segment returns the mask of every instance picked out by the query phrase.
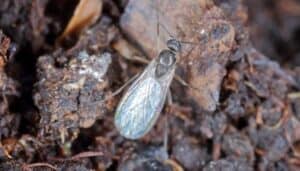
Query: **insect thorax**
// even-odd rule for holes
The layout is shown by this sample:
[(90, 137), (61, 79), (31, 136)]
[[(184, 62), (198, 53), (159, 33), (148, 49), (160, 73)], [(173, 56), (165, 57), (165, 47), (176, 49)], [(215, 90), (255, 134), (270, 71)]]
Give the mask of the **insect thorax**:
[(164, 75), (170, 71), (173, 67), (175, 65), (176, 59), (176, 55), (174, 51), (165, 49), (166, 50), (161, 51), (158, 57), (157, 65), (155, 70), (155, 74), (158, 78)]

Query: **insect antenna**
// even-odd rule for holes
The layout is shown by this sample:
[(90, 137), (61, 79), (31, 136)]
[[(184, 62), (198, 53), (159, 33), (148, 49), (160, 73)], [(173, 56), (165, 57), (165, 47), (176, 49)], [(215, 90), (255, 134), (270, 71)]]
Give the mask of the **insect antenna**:
[(159, 18), (159, 14), (162, 13), (163, 15), (163, 13), (160, 9), (160, 0), (155, 1), (156, 3), (156, 7), (153, 8), (156, 10), (156, 18), (157, 22), (156, 24), (157, 40), (156, 38), (157, 44), (157, 50), (159, 47), (159, 39), (160, 27), (167, 33), (170, 38), (175, 39), (180, 43), (182, 44), (195, 45), (195, 46), (198, 45), (197, 43), (193, 42), (186, 41), (184, 40), (180, 40), (173, 35), (167, 28), (164, 24), (160, 22)]
[(155, 7), (156, 13), (156, 22), (157, 20), (156, 27), (156, 35), (157, 33), (156, 38), (156, 53), (158, 57), (159, 54), (160, 43), (159, 36), (160, 33), (159, 22), (160, 24), (159, 19), (159, 13), (160, 9), (159, 8), (160, 4), (160, 0), (155, 1), (156, 3), (156, 9)]
[[(157, 0), (156, 3), (156, 21), (157, 21), (156, 25), (157, 37), (156, 39), (157, 43), (157, 47), (156, 52), (157, 50), (157, 55), (159, 54), (160, 42), (159, 38), (160, 28), (159, 16), (160, 8), (160, 0)], [(169, 129), (169, 125), (168, 118), (167, 120), (165, 116), (165, 126), (163, 138), (163, 148), (165, 151), (168, 156), (168, 141)], [(162, 27), (171, 38), (174, 38), (171, 34), (164, 26), (165, 25), (161, 25)], [(170, 89), (168, 91), (168, 101), (169, 99), (171, 104), (172, 99)]]
[(169, 36), (170, 37), (174, 39), (175, 39), (182, 44), (197, 45), (199, 45), (197, 43), (193, 42), (186, 41), (184, 40), (180, 40), (178, 39), (170, 33), (164, 24), (160, 23), (159, 22), (159, 26), (160, 24), (163, 29)]
[(169, 36), (170, 37), (175, 39), (175, 35), (174, 37), (168, 30), (164, 24), (160, 23), (158, 23), (158, 25), (162, 25), (161, 26), (164, 30)]

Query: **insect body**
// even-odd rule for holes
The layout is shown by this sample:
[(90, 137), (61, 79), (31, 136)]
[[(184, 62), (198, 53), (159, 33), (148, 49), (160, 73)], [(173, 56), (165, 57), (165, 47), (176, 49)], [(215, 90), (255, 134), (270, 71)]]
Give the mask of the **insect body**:
[(130, 87), (126, 93), (123, 97), (116, 111), (114, 122), (120, 134), (127, 138), (132, 139), (137, 139), (141, 137), (147, 133), (153, 126), (159, 115), (163, 107), (170, 84), (174, 76), (175, 69), (176, 63), (176, 57), (178, 56), (178, 52), (181, 50), (181, 46), (180, 42), (175, 39), (171, 39), (167, 41), (168, 49), (165, 49), (160, 52), (157, 58), (153, 59), (149, 64), (144, 71)]

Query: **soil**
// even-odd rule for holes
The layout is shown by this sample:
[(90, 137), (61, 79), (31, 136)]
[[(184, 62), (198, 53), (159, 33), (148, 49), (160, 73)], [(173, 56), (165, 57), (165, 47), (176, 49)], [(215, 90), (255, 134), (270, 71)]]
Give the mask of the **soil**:
[[(249, 171), (253, 170), (266, 171), (295, 171), (300, 169), (300, 15), (300, 2), (296, 0), (261, 1), (224, 0), (156, 0), (152, 1), (142, 0), (76, 0), (4, 0), (0, 6), (0, 170), (110, 170), (129, 171), (133, 170), (166, 171), (198, 170), (211, 171)], [(171, 96), (167, 100), (156, 123), (149, 133), (137, 140), (129, 140), (121, 136), (114, 125), (114, 113), (126, 88), (121, 93), (114, 93), (137, 74), (141, 73), (151, 59), (155, 58), (162, 49), (166, 48), (166, 40), (173, 38), (181, 41), (182, 49), (177, 62), (176, 75), (170, 87)]]

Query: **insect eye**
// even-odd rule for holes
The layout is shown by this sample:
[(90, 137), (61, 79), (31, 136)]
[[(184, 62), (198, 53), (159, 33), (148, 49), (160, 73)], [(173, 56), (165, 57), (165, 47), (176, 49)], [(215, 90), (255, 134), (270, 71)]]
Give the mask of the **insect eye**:
[(175, 52), (179, 52), (181, 50), (181, 46), (180, 42), (175, 39), (171, 39), (167, 41), (167, 45), (169, 49)]

